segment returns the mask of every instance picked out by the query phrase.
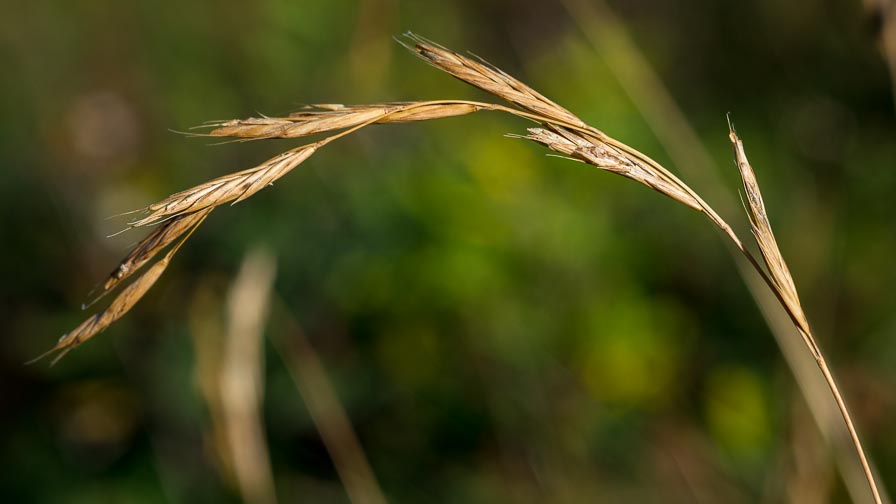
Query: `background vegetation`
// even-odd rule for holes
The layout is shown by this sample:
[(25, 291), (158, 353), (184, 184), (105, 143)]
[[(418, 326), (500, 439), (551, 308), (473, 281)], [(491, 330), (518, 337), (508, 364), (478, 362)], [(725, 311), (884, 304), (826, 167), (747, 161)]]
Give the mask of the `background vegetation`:
[[(592, 124), (677, 169), (598, 51), (561, 3), (470, 1), (437, 4), (383, 0), (216, 2), (96, 2), (27, 2), (2, 9), (0, 49), (7, 76), (0, 80), (0, 189), (2, 302), (0, 306), (0, 497), (14, 502), (223, 502), (241, 498), (219, 451), (197, 361), (203, 334), (221, 334), (228, 290), (247, 251), (261, 245), (277, 257), (270, 337), (290, 342), (299, 323), (323, 364), (385, 496), (394, 502), (665, 501), (845, 500), (848, 496), (780, 352), (718, 235), (700, 216), (629, 181), (558, 159), (527, 143), (501, 137), (528, 124), (490, 113), (430, 123), (369, 128), (318, 154), (272, 188), (233, 209), (215, 212), (175, 259), (153, 291), (122, 321), (54, 366), (21, 366), (82, 320), (78, 307), (139, 235), (105, 236), (124, 227), (125, 218), (106, 219), (212, 177), (252, 166), (298, 141), (217, 145), (171, 133), (214, 119), (288, 113), (307, 103), (484, 97), (405, 53), (390, 37), (407, 29), (495, 62)], [(896, 133), (891, 87), (869, 15), (858, 2), (656, 2), (614, 2), (622, 21), (684, 110), (732, 191), (739, 186), (723, 115), (730, 110), (757, 172), (778, 238), (811, 319), (885, 485), (896, 483), (896, 441), (891, 427), (896, 407), (896, 271), (893, 267)], [(276, 490), (282, 501), (345, 502), (348, 496), (282, 356), (267, 342), (263, 418)]]

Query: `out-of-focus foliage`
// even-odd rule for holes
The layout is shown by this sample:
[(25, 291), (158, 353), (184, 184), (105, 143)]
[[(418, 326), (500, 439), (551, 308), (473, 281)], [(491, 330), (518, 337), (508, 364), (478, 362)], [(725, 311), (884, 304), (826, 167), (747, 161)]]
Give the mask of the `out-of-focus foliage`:
[[(681, 501), (785, 500), (805, 477), (840, 500), (844, 491), (775, 345), (716, 232), (699, 215), (627, 181), (563, 160), (502, 134), (523, 132), (526, 122), (491, 113), (424, 124), (373, 127), (322, 150), (281, 182), (236, 207), (215, 212), (181, 251), (155, 288), (127, 317), (56, 365), (21, 366), (86, 316), (76, 308), (139, 236), (129, 233), (107, 240), (126, 218), (106, 219), (212, 177), (248, 167), (297, 143), (287, 141), (218, 145), (172, 133), (211, 120), (290, 112), (303, 104), (483, 96), (407, 55), (390, 37), (407, 29), (493, 61), (596, 126), (668, 164), (668, 158), (626, 95), (561, 7), (545, 2), (402, 2), (394, 1), (124, 2), (26, 2), (4, 8), (0, 23), (0, 110), (0, 195), (2, 362), (0, 369), (0, 496), (8, 502), (222, 502), (239, 500), (231, 480), (216, 459), (206, 406), (198, 390), (191, 322), (220, 320), (225, 290), (250, 245), (262, 242), (279, 257), (276, 295), (302, 325), (323, 361), (385, 495), (396, 502)], [(780, 244), (884, 482), (896, 482), (896, 442), (890, 421), (896, 413), (896, 270), (893, 266), (896, 123), (887, 74), (860, 6), (852, 2), (619, 2), (620, 14), (710, 149), (730, 188), (738, 187), (723, 114), (732, 111), (765, 195)], [(285, 501), (344, 502), (343, 486), (279, 355), (268, 348), (264, 414), (277, 493)], [(743, 216), (724, 216), (747, 230)]]

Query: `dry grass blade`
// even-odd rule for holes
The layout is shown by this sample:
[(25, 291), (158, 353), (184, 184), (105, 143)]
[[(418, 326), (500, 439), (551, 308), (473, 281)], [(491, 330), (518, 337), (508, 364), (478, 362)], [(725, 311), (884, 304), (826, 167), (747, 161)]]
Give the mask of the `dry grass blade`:
[(405, 102), (349, 106), (329, 104), (320, 104), (311, 106), (284, 118), (273, 118), (269, 117), (242, 119), (210, 124), (208, 126), (217, 128), (206, 134), (213, 137), (234, 137), (248, 140), (282, 138), (295, 138), (354, 127), (371, 121), (380, 124), (431, 120), (470, 114), (480, 110), (493, 108), (488, 104), (482, 104), (447, 100), (422, 104), (418, 102)]
[(734, 149), (736, 161), (746, 194), (748, 215), (753, 233), (769, 271), (770, 285), (784, 305), (804, 339), (805, 344), (813, 355), (836, 401), (861, 463), (875, 503), (880, 504), (882, 500), (869, 464), (848, 410), (837, 385), (815, 340), (801, 306), (794, 282), (778, 247), (768, 219), (765, 207), (755, 175), (747, 159), (742, 142), (729, 122), (729, 136)]
[(228, 294), (227, 329), (218, 379), (218, 387), (231, 466), (234, 470), (240, 491), (245, 502), (256, 504), (273, 504), (277, 502), (268, 447), (265, 437), (263, 413), (264, 374), (264, 335), (276, 271), (276, 259), (263, 248), (256, 248), (248, 253)]

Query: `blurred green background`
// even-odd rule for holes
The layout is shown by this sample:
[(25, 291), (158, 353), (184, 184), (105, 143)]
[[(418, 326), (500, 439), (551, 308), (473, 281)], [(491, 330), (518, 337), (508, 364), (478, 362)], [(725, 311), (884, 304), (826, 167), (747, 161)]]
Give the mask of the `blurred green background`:
[[(77, 308), (138, 238), (140, 231), (105, 239), (127, 221), (118, 215), (215, 176), (250, 167), (299, 141), (217, 145), (174, 133), (211, 120), (285, 114), (307, 103), (350, 103), (443, 98), (492, 99), (415, 59), (391, 39), (408, 28), (459, 51), (472, 50), (541, 91), (591, 124), (679, 171), (581, 24), (562, 4), (534, 1), (401, 2), (397, 0), (212, 2), (85, 0), (5, 3), (0, 25), (2, 123), (0, 129), (1, 276), (0, 497), (5, 502), (239, 502), (240, 493), (219, 455), (197, 365), (197, 333), (223, 323), (227, 292), (248, 250), (262, 245), (277, 258), (274, 319), (290, 317), (303, 327), (344, 407), (383, 494), (392, 502), (842, 502), (849, 494), (774, 340), (718, 234), (701, 216), (628, 180), (546, 155), (546, 150), (501, 135), (524, 132), (525, 121), (490, 113), (423, 124), (372, 127), (324, 149), (284, 179), (242, 204), (215, 212), (188, 242), (152, 291), (120, 322), (55, 365), (22, 366), (87, 316)], [(896, 122), (887, 68), (877, 45), (874, 19), (859, 1), (665, 2), (613, 2), (621, 20), (695, 128), (732, 196), (739, 184), (727, 138), (726, 112), (731, 111), (765, 194), (773, 225), (813, 323), (884, 483), (896, 484), (896, 332), (894, 196), (896, 192)], [(282, 502), (346, 502), (349, 497), (281, 354), (268, 341), (265, 345), (263, 422), (277, 494)], [(291, 325), (274, 321), (265, 335), (289, 341)], [(744, 215), (735, 207), (724, 215), (747, 238)]]

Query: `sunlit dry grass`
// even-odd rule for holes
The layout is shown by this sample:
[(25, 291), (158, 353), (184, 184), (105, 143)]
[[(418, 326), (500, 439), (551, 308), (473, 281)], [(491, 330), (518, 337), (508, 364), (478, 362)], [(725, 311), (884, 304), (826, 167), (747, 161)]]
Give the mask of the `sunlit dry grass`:
[(338, 131), (324, 139), (291, 149), (252, 168), (220, 177), (174, 194), (143, 209), (143, 217), (132, 221), (131, 227), (160, 226), (137, 246), (113, 272), (103, 287), (103, 293), (110, 291), (150, 261), (158, 253), (181, 238), (163, 257), (132, 281), (108, 306), (62, 337), (52, 351), (66, 352), (102, 331), (130, 310), (161, 275), (178, 249), (215, 207), (244, 201), (290, 172), (328, 144), (369, 125), (439, 119), (488, 110), (510, 113), (539, 124), (526, 135), (516, 137), (534, 142), (562, 155), (638, 182), (706, 216), (738, 249), (762, 278), (788, 313), (825, 378), (845, 421), (876, 502), (882, 502), (848, 411), (802, 309), (793, 280), (772, 233), (756, 178), (747, 160), (742, 143), (732, 128), (730, 136), (746, 194), (747, 214), (765, 266), (748, 250), (729, 224), (690, 187), (670, 171), (646, 155), (587, 124), (575, 115), (518, 80), (486, 62), (459, 54), (412, 34), (407, 34), (406, 47), (432, 66), (510, 103), (512, 107), (462, 100), (392, 103), (354, 106), (319, 105), (284, 118), (256, 118), (218, 123), (208, 135), (242, 140), (301, 137)]

